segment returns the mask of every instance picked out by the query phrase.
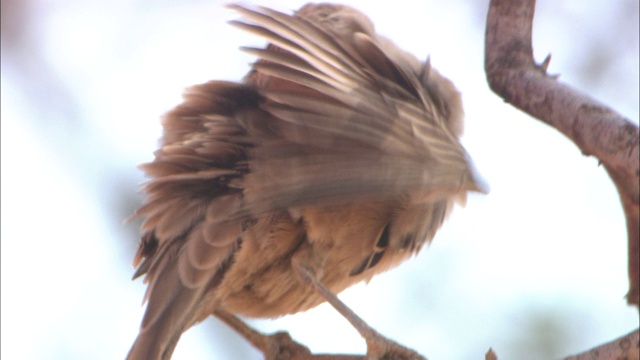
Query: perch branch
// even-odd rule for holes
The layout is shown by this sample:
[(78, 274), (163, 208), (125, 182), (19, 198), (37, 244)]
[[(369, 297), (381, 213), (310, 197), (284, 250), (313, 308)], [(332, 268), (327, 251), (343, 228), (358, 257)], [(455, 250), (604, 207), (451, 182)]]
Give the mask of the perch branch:
[(564, 360), (594, 360), (617, 359), (638, 359), (640, 355), (640, 334), (638, 330), (634, 331), (610, 342), (576, 355), (565, 358)]
[(583, 154), (595, 156), (604, 167), (618, 190), (627, 223), (629, 258), (628, 262), (629, 288), (626, 302), (637, 307), (639, 303), (640, 269), (640, 210), (639, 130), (637, 126), (610, 108), (566, 85), (546, 73), (549, 57), (540, 65), (534, 63), (532, 45), (532, 22), (536, 0), (491, 0), (487, 19), (485, 53), (485, 70), (490, 88), (507, 102), (553, 127), (573, 141)]

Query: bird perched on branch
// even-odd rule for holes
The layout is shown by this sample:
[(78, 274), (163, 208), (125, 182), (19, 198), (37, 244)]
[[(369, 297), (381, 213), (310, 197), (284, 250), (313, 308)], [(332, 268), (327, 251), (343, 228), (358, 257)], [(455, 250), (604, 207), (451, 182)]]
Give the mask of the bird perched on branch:
[(267, 48), (244, 48), (258, 59), (242, 83), (212, 81), (187, 89), (183, 102), (163, 118), (163, 141), (152, 162), (141, 166), (151, 180), (143, 187), (148, 199), (135, 215), (143, 217), (141, 244), (134, 261), (136, 278), (145, 274), (147, 306), (139, 334), (127, 358), (131, 360), (169, 359), (183, 331), (212, 314), (224, 321), (263, 351), (266, 358), (275, 359), (301, 352), (310, 357), (307, 349), (280, 335), (265, 336), (251, 329), (235, 316), (272, 318), (304, 311), (327, 301), (349, 320), (367, 341), (369, 358), (422, 358), (416, 353), (384, 337), (372, 329), (335, 296), (344, 289), (400, 264), (432, 239), (456, 201), (464, 203), (467, 192), (484, 190), (459, 139), (463, 129), (461, 97), (451, 82), (433, 69), (428, 61), (422, 63), (377, 33), (368, 17), (348, 6), (328, 4), (307, 4), (291, 16), (263, 7), (230, 6), (241, 14), (243, 20), (231, 23), (268, 40)]

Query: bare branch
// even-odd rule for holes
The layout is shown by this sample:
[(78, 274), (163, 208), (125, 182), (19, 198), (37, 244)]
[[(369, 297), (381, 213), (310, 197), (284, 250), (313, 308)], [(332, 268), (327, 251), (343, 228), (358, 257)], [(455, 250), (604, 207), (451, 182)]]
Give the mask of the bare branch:
[(490, 348), (486, 354), (485, 355), (485, 360), (498, 360), (498, 358), (495, 352)]
[(509, 103), (555, 128), (572, 140), (584, 154), (595, 156), (605, 168), (617, 188), (626, 217), (629, 246), (629, 277), (630, 285), (627, 297), (628, 304), (639, 306), (640, 266), (640, 198), (639, 131), (637, 126), (610, 108), (560, 82), (553, 76), (546, 74), (547, 60), (540, 65), (534, 63), (531, 39), (535, 0), (491, 0), (487, 20), (485, 54), (485, 71), (491, 89)]
[[(638, 359), (640, 355), (640, 333), (638, 329), (630, 333), (607, 343), (586, 351), (582, 353), (565, 358), (564, 360), (598, 360), (621, 359)], [(497, 360), (498, 358), (491, 348), (485, 356), (485, 360)]]
[(617, 359), (638, 359), (640, 355), (640, 333), (637, 329), (634, 331), (610, 342), (576, 355), (565, 358), (564, 360), (594, 360)]

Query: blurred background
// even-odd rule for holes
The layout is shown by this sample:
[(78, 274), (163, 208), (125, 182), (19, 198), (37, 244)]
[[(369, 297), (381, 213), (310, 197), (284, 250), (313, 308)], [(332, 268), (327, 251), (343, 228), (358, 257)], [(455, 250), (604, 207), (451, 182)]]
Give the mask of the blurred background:
[[(225, 23), (237, 16), (216, 0), (2, 0), (1, 5), (1, 223), (1, 357), (5, 359), (123, 359), (136, 336), (143, 312), (142, 301), (145, 288), (141, 280), (131, 281), (131, 262), (138, 243), (137, 223), (122, 224), (143, 199), (138, 192), (144, 179), (136, 166), (151, 160), (161, 133), (159, 117), (180, 102), (183, 88), (212, 79), (241, 80), (253, 58), (237, 50), (239, 46), (260, 45), (264, 42)], [(624, 220), (615, 189), (596, 159), (585, 157), (559, 133), (504, 103), (487, 88), (483, 67), (484, 26), (488, 1), (438, 0), (375, 2), (340, 0), (368, 13), (380, 32), (420, 58), (431, 56), (432, 65), (454, 81), (464, 96), (467, 126), (463, 142), (491, 189), (489, 196), (472, 195), (465, 209), (456, 209), (431, 246), (399, 268), (343, 292), (340, 297), (377, 330), (433, 359), (479, 359), (492, 346), (501, 359), (552, 359), (589, 348), (638, 328), (637, 311), (626, 306), (626, 238)], [(537, 61), (553, 53), (549, 73), (609, 105), (637, 124), (639, 119), (638, 0), (590, 1), (539, 1), (534, 26), (534, 50)], [(366, 347), (355, 331), (325, 304), (308, 312), (275, 320), (251, 320), (251, 324), (264, 331), (286, 330), (315, 352), (363, 353)], [(260, 354), (214, 318), (184, 333), (173, 359), (260, 359)], [(305, 1), (261, 2), (286, 12), (299, 8)]]

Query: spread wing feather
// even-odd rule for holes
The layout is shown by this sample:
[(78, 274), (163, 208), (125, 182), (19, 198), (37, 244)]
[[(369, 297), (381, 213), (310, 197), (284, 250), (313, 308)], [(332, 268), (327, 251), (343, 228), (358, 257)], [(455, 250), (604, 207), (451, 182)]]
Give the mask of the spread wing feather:
[(255, 134), (261, 139), (252, 152), (249, 162), (250, 172), (242, 180), (245, 198), (243, 213), (260, 213), (278, 208), (323, 203), (336, 203), (420, 193), (424, 199), (437, 192), (446, 195), (476, 188), (468, 157), (443, 113), (436, 106), (437, 101), (425, 80), (430, 77), (422, 72), (432, 70), (415, 62), (401, 60), (411, 56), (392, 46), (361, 24), (351, 24), (348, 16), (334, 21), (345, 21), (344, 26), (363, 30), (338, 34), (301, 16), (292, 16), (263, 8), (251, 9), (234, 6), (242, 15), (245, 22), (233, 22), (238, 26), (264, 37), (272, 44), (265, 49), (247, 49), (258, 58), (247, 81), (254, 84), (265, 98), (260, 108), (272, 116), (270, 132)]

